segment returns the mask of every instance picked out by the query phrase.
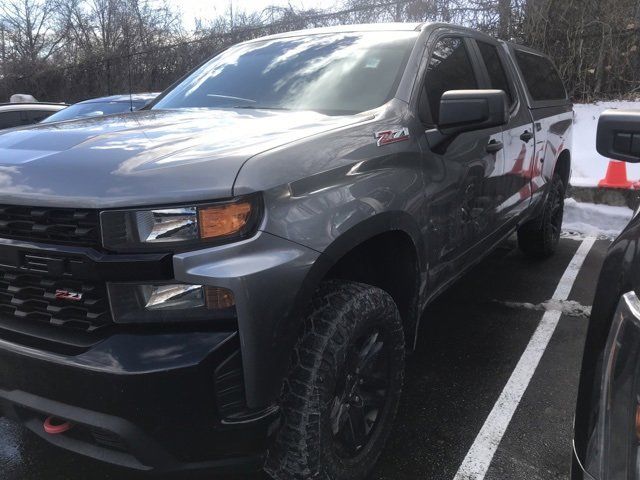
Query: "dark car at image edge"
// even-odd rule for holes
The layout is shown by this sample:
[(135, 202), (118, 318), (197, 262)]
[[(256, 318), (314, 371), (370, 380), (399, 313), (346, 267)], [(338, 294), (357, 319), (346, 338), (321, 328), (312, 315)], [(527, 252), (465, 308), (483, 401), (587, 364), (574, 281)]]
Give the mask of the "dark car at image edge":
[(240, 43), (204, 64), (141, 111), (37, 126), (0, 134), (0, 162), (5, 182), (0, 190), (0, 411), (56, 446), (109, 463), (143, 471), (172, 472), (189, 470), (244, 471), (264, 468), (273, 478), (363, 479), (373, 467), (389, 434), (402, 390), (404, 355), (413, 349), (422, 312), (427, 304), (515, 231), (521, 249), (535, 259), (552, 256), (559, 240), (565, 190), (570, 175), (572, 107), (552, 61), (542, 54), (459, 26), (432, 23), (347, 26), (286, 33)]
[[(572, 480), (631, 480), (640, 478), (640, 301), (638, 297), (640, 290), (640, 219), (637, 208), (633, 217), (620, 235), (610, 246), (599, 277), (585, 344), (574, 425), (574, 454), (572, 472)], [(598, 153), (609, 158), (635, 163), (640, 162), (640, 111), (607, 110), (600, 116), (596, 141)]]

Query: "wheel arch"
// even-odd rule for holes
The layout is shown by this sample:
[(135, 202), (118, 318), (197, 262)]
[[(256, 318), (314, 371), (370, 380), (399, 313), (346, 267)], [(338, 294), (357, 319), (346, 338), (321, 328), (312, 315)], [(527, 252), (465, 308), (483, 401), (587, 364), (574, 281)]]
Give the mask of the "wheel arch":
[[(340, 235), (324, 251), (316, 261), (307, 275), (299, 292), (295, 308), (296, 312), (305, 312), (314, 294), (321, 282), (327, 279), (341, 279), (361, 282), (376, 286), (388, 292), (397, 303), (403, 320), (408, 347), (412, 348), (419, 316), (422, 295), (426, 284), (426, 250), (420, 229), (412, 216), (404, 211), (382, 213), (364, 220)], [(304, 318), (304, 313), (297, 316)]]
[(559, 174), (563, 182), (566, 191), (569, 184), (571, 172), (571, 152), (567, 149), (563, 149), (560, 153), (557, 158), (556, 163), (554, 167), (554, 174), (557, 173)]

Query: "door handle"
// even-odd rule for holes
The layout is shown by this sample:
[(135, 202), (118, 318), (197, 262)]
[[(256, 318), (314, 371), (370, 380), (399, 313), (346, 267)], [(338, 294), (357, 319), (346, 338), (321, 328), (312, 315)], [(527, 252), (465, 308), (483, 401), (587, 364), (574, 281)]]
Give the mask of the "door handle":
[(527, 143), (534, 137), (533, 133), (532, 133), (527, 130), (526, 130), (520, 135), (520, 139), (526, 143)]
[(493, 154), (498, 152), (503, 149), (504, 146), (502, 141), (491, 140), (487, 145), (485, 150), (489, 153)]

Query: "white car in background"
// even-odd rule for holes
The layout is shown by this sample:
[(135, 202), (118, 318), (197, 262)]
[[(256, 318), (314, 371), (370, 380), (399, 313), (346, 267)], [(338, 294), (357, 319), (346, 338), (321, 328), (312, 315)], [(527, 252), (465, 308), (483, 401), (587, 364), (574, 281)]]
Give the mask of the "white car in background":
[(62, 103), (52, 103), (38, 102), (32, 95), (18, 94), (12, 95), (9, 103), (0, 103), (0, 130), (3, 129), (28, 125), (40, 122), (51, 115), (61, 110), (65, 109), (69, 105)]

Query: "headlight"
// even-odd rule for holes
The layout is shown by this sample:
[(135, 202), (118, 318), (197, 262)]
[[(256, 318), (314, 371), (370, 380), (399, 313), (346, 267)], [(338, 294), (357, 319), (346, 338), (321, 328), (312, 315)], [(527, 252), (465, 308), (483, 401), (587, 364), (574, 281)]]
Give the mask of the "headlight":
[(590, 473), (601, 480), (640, 480), (640, 301), (633, 291), (622, 296), (617, 308), (607, 342), (603, 360), (603, 369), (599, 412), (594, 436), (590, 441), (590, 453), (585, 466)]
[(254, 233), (258, 226), (262, 213), (261, 197), (257, 195), (250, 195), (228, 201), (204, 204), (162, 208), (148, 208), (121, 210), (111, 210), (100, 212), (103, 246), (110, 250), (122, 252), (140, 251), (152, 249), (180, 249), (206, 242), (222, 242), (244, 238)]
[(205, 321), (221, 318), (233, 318), (235, 314), (235, 302), (232, 292), (224, 288), (198, 285), (182, 284), (147, 284), (109, 283), (107, 286), (114, 322), (118, 324), (159, 323), (191, 321)]

